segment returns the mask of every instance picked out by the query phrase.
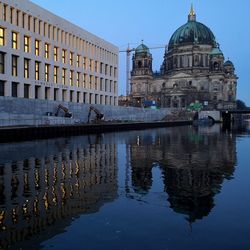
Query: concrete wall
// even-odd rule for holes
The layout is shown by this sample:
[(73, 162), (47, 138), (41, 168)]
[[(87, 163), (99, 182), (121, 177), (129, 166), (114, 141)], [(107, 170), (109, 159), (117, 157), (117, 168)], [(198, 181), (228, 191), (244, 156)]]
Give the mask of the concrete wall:
[[(0, 126), (5, 126), (30, 125), (34, 126), (43, 125), (68, 124), (83, 123), (87, 122), (89, 109), (90, 104), (66, 103), (46, 100), (4, 97), (0, 97)], [(158, 121), (163, 119), (171, 111), (168, 109), (162, 109), (158, 110), (138, 108), (106, 105), (93, 105), (101, 111), (105, 116), (105, 121)], [(61, 110), (56, 118), (55, 113), (59, 104), (61, 104), (69, 109), (73, 116), (72, 118), (64, 118), (64, 112)], [(95, 119), (95, 115), (92, 111), (90, 120)], [(49, 111), (52, 115), (50, 116), (46, 115)]]
[(213, 110), (211, 111), (200, 111), (199, 114), (199, 119), (208, 118), (209, 116), (213, 118), (215, 120), (213, 121), (220, 122), (221, 120), (221, 115), (220, 111)]

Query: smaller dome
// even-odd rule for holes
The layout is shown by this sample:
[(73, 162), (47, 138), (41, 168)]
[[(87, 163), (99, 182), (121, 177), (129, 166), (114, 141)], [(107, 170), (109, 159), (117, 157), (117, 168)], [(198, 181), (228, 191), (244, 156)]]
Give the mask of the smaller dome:
[(227, 60), (224, 64), (224, 66), (234, 66), (232, 62), (229, 60)]
[(210, 53), (210, 55), (223, 55), (223, 54), (219, 47), (215, 47), (215, 49), (214, 47)]
[(145, 45), (143, 43), (141, 44), (135, 49), (135, 53), (146, 53), (146, 54), (150, 53), (149, 50), (149, 48)]

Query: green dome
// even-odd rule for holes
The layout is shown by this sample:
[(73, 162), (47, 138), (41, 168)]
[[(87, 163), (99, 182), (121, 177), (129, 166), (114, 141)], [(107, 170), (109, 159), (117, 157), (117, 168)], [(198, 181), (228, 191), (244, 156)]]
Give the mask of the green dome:
[(201, 44), (210, 45), (214, 46), (216, 44), (215, 39), (215, 38), (212, 32), (208, 27), (201, 23), (194, 20), (189, 20), (188, 22), (180, 27), (175, 31), (170, 39), (169, 44), (169, 48), (173, 48), (175, 46), (179, 46), (193, 44)]
[(149, 48), (145, 45), (143, 43), (141, 44), (135, 49), (135, 53), (144, 53), (148, 54), (149, 52)]
[(227, 60), (224, 64), (224, 66), (234, 66), (232, 62), (229, 60)]
[(216, 48), (213, 48), (210, 54), (211, 55), (223, 55), (223, 54), (219, 47), (214, 47)]

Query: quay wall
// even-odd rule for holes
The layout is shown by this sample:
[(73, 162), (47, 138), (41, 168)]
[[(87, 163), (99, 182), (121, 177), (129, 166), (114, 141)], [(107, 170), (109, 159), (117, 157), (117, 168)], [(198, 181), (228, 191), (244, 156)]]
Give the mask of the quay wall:
[[(7, 97), (0, 97), (0, 126), (19, 126), (26, 125), (30, 126), (53, 125), (61, 125), (59, 124), (68, 125), (82, 123), (86, 123), (88, 119), (89, 108), (90, 104), (53, 101), (47, 100), (31, 99)], [(166, 108), (158, 109), (148, 109), (133, 107), (129, 107), (105, 105), (92, 105), (105, 115), (105, 121), (125, 121), (148, 122), (158, 121), (162, 120), (165, 116), (171, 112), (171, 110)], [(56, 111), (59, 104), (60, 104), (68, 108), (73, 115), (73, 118), (65, 118), (62, 109), (56, 117), (55, 115)], [(90, 120), (95, 118), (94, 112), (91, 112)]]

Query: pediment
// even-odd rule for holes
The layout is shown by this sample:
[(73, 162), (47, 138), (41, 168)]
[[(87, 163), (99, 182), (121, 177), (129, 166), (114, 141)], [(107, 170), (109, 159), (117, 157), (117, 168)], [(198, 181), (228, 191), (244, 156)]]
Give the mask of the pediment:
[(171, 76), (172, 79), (185, 78), (190, 78), (192, 75), (186, 73), (180, 72), (181, 73), (177, 73)]

